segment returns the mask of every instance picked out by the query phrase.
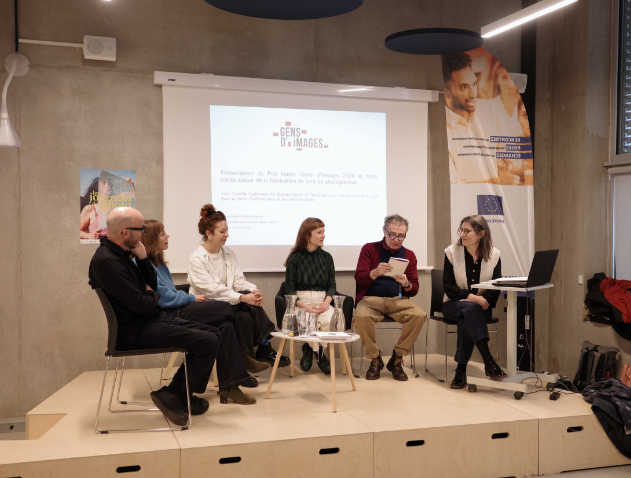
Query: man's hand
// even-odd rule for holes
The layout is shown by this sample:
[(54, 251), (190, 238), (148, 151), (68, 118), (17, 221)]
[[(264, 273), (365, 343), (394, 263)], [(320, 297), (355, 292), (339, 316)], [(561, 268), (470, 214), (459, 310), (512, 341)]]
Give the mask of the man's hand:
[(376, 269), (374, 270), (378, 276), (382, 275), (391, 271), (392, 271), (392, 267), (387, 263), (380, 263)]
[(202, 302), (206, 301), (206, 296), (204, 295), (195, 295), (195, 302)]
[(151, 287), (150, 286), (146, 284), (146, 290), (148, 291), (152, 291)]
[(407, 278), (408, 277), (404, 274), (400, 274), (402, 275), (397, 275), (393, 276), (396, 282), (400, 283), (401, 284), (403, 288), (409, 288), (411, 284)]
[(145, 247), (143, 243), (139, 241), (137, 246), (134, 248), (130, 249), (134, 256), (142, 260), (146, 258), (147, 257), (147, 253)]

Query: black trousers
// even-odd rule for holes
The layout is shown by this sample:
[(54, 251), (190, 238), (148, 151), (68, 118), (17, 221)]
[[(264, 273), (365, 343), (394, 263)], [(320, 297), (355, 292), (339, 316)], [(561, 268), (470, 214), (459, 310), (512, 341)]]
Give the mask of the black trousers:
[(453, 321), (457, 321), (457, 346), (454, 360), (458, 363), (467, 364), (471, 357), (475, 346), (479, 341), (484, 339), (489, 340), (489, 335), (487, 322), (492, 316), (492, 310), (489, 306), (485, 312), (480, 305), (470, 301), (450, 301), (444, 302), (442, 311), (445, 317)]
[[(262, 307), (253, 306), (243, 303), (239, 303), (233, 307), (248, 348), (249, 352), (252, 357), (255, 355), (254, 348), (267, 339), (271, 332), (275, 331), (275, 327), (265, 312)], [(248, 291), (240, 291), (241, 294), (248, 294)]]
[(248, 353), (248, 348), (232, 306), (226, 302), (220, 301), (204, 301), (190, 303), (186, 305), (165, 310), (169, 315), (202, 324), (212, 326), (218, 329), (221, 337), (217, 358), (217, 373), (220, 392), (242, 384), (249, 380), (249, 376), (245, 368), (242, 355)]
[[(213, 365), (220, 347), (221, 339), (220, 333), (217, 328), (176, 317), (172, 318), (164, 312), (158, 319), (137, 325), (135, 340), (131, 343), (127, 344), (122, 340), (125, 350), (136, 350), (171, 347), (181, 347), (189, 350), (187, 357), (189, 388), (189, 393), (205, 393)], [(179, 395), (184, 401), (186, 398), (186, 386), (184, 372), (184, 364), (182, 364), (176, 372), (172, 381), (168, 388), (173, 393)], [(119, 328), (119, 340), (125, 336), (125, 331)]]

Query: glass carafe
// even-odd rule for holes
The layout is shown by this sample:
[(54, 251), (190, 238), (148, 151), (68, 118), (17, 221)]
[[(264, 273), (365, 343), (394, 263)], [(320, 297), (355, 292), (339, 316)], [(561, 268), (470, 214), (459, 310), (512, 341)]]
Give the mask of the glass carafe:
[(335, 295), (333, 298), (334, 311), (330, 323), (330, 331), (335, 332), (344, 332), (346, 329), (346, 324), (342, 306), (345, 296)]
[(298, 298), (297, 295), (285, 295), (287, 306), (284, 316), (283, 315), (282, 327), (281, 329), (283, 334), (287, 335), (291, 332), (297, 332), (297, 324), (295, 306)]

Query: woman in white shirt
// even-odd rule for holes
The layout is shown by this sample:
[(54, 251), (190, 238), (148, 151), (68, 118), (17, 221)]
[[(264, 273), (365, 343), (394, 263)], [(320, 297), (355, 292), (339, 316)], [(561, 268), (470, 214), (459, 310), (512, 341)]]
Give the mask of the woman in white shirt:
[[(238, 264), (237, 258), (233, 251), (224, 246), (228, 237), (228, 227), (225, 215), (209, 203), (201, 208), (198, 230), (203, 237), (203, 243), (190, 255), (188, 267), (188, 281), (191, 286), (189, 293), (195, 295), (205, 295), (207, 299), (229, 302), (234, 308), (251, 355), (255, 356), (256, 360), (273, 364), (276, 358), (276, 353), (269, 342), (270, 334), (275, 328), (262, 307), (264, 297), (254, 284), (247, 281)], [(281, 357), (279, 366), (288, 366), (290, 362), (288, 357)], [(258, 346), (255, 355), (254, 346)]]

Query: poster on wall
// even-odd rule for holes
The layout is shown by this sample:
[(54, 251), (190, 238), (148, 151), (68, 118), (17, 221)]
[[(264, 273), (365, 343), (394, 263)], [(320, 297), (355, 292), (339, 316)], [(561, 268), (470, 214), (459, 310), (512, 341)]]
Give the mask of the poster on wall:
[(119, 170), (80, 169), (80, 244), (90, 244), (99, 243), (100, 238), (108, 235), (106, 220), (111, 210), (117, 207), (135, 207), (135, 171)]
[(521, 96), (508, 72), (495, 57), (482, 48), (467, 52), (442, 56), (450, 173), (451, 220), (452, 242), (458, 241), (457, 230), (463, 217), (479, 214), (484, 216), (490, 226), (493, 243), (501, 252), (503, 276), (527, 276), (534, 252), (533, 156), (528, 118)]

